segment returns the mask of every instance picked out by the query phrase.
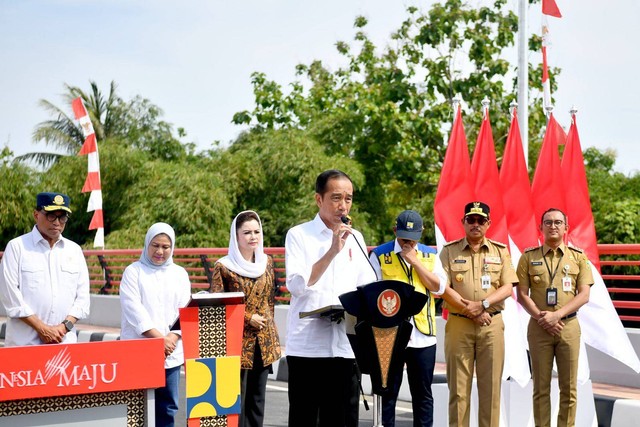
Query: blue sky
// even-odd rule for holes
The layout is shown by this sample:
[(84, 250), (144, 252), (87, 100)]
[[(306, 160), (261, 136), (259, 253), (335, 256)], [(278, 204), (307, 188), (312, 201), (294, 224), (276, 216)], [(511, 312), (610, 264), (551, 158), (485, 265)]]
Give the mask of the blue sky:
[[(387, 44), (390, 34), (404, 19), (406, 5), (415, 5), (427, 9), (434, 1), (344, 0), (305, 1), (295, 0), (245, 0), (236, 2), (219, 0), (196, 0), (181, 2), (162, 0), (0, 0), (0, 144), (7, 145), (17, 154), (49, 148), (31, 143), (31, 133), (38, 122), (50, 118), (37, 104), (41, 97), (61, 106), (64, 83), (87, 88), (89, 80), (94, 80), (106, 91), (111, 80), (118, 82), (120, 95), (126, 100), (138, 94), (149, 99), (164, 110), (166, 120), (185, 129), (189, 137), (202, 150), (209, 148), (214, 140), (231, 141), (243, 129), (229, 123), (235, 112), (252, 108), (250, 73), (260, 71), (285, 86), (294, 79), (294, 65), (318, 59), (334, 69), (341, 63), (333, 45), (337, 40), (352, 41), (354, 17), (362, 14), (370, 20), (366, 31), (378, 46)], [(604, 2), (593, 0), (556, 0), (565, 17), (551, 20), (552, 44), (549, 53), (550, 65), (563, 68), (556, 97), (556, 117), (563, 126), (570, 124), (568, 111), (573, 104), (579, 108), (578, 123), (583, 147), (613, 148), (618, 152), (617, 170), (627, 173), (639, 171), (636, 123), (640, 120), (640, 87), (635, 81), (640, 62), (640, 51), (632, 46), (640, 39), (640, 5), (633, 0), (618, 0), (615, 9), (605, 9)], [(529, 32), (540, 32), (539, 6), (534, 6), (530, 13)], [(532, 54), (531, 61), (539, 61), (538, 54)], [(508, 0), (515, 9), (516, 0)]]

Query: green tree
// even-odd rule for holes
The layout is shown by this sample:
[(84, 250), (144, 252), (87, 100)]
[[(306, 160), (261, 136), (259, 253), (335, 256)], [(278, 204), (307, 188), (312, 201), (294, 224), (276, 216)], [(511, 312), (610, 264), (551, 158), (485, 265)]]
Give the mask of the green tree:
[[(464, 116), (469, 141), (473, 141), (481, 120), (481, 101), (486, 97), (493, 101), (491, 115), (498, 154), (502, 152), (509, 124), (509, 104), (515, 99), (514, 68), (503, 58), (505, 49), (513, 46), (518, 17), (506, 7), (506, 0), (496, 0), (491, 7), (472, 7), (460, 0), (450, 0), (433, 5), (425, 14), (414, 7), (408, 8), (408, 17), (392, 36), (392, 44), (383, 49), (376, 48), (365, 32), (367, 21), (362, 17), (356, 18), (354, 44), (339, 42), (335, 45), (348, 64), (332, 72), (319, 61), (297, 67), (298, 76), (307, 82), (295, 81), (286, 95), (280, 85), (267, 79), (263, 73), (254, 73), (252, 77), (255, 100), (254, 111), (241, 111), (234, 116), (234, 123), (249, 125), (258, 130), (285, 128), (300, 128), (309, 131), (331, 155), (349, 156), (364, 166), (365, 184), (362, 190), (362, 208), (376, 221), (372, 225), (376, 239), (380, 241), (391, 236), (391, 223), (398, 211), (407, 208), (417, 208), (423, 213), (432, 212), (434, 196), (444, 155), (446, 134), (453, 118), (451, 101), (458, 94), (462, 94), (469, 109), (478, 113)], [(530, 129), (540, 129), (544, 122), (544, 115), (533, 116)]]
[[(116, 143), (133, 146), (149, 152), (153, 158), (161, 158), (167, 160), (177, 159), (193, 153), (194, 144), (182, 144), (173, 134), (173, 126), (161, 119), (163, 111), (148, 100), (138, 96), (127, 102), (117, 95), (117, 84), (112, 80), (106, 97), (95, 82), (90, 81), (90, 91), (86, 92), (78, 87), (65, 84), (65, 93), (63, 97), (65, 108), (58, 107), (50, 101), (44, 99), (40, 100), (40, 106), (49, 112), (54, 118), (37, 124), (33, 134), (33, 142), (42, 142), (57, 149), (57, 152), (32, 152), (16, 158), (21, 161), (32, 161), (42, 167), (47, 168), (64, 156), (77, 154), (84, 143), (84, 136), (81, 128), (73, 116), (66, 113), (71, 110), (71, 102), (78, 97), (82, 98), (94, 129), (98, 143)], [(183, 129), (178, 129), (179, 136), (185, 136)]]
[(0, 154), (0, 193), (3, 199), (0, 205), (0, 250), (4, 249), (10, 240), (30, 230), (35, 222), (33, 214), (36, 205), (34, 188), (39, 178), (37, 173), (27, 166), (13, 162), (13, 153), (5, 146)]
[(316, 177), (320, 171), (335, 168), (343, 170), (352, 178), (355, 188), (353, 216), (359, 230), (363, 232), (367, 238), (371, 237), (369, 217), (364, 214), (359, 214), (360, 190), (364, 182), (364, 176), (361, 166), (356, 162), (342, 155), (328, 156), (322, 146), (307, 132), (296, 130), (271, 130), (245, 133), (227, 150), (221, 153), (219, 161), (215, 162), (218, 168), (225, 171), (224, 191), (233, 197), (234, 210), (227, 219), (226, 236), (223, 246), (228, 245), (229, 227), (232, 219), (238, 212), (249, 209), (257, 210), (264, 224), (265, 246), (283, 246), (286, 233), (292, 226), (311, 219), (317, 211), (314, 199)]

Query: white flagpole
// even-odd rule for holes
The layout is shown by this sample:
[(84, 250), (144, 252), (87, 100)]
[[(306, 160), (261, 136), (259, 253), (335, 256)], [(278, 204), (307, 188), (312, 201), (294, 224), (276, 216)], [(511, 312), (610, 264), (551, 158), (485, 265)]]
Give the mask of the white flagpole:
[(525, 160), (525, 163), (528, 167), (528, 62), (527, 58), (528, 46), (528, 33), (527, 29), (528, 21), (528, 0), (519, 0), (518, 11), (519, 20), (518, 25), (518, 98), (518, 117)]

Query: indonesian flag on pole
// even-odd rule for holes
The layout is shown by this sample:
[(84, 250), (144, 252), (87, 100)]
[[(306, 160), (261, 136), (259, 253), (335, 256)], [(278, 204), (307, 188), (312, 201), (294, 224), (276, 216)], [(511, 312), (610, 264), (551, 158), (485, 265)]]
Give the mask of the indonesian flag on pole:
[(487, 231), (486, 237), (508, 245), (507, 221), (506, 223), (505, 211), (503, 203), (501, 186), (497, 163), (488, 107), (484, 108), (484, 116), (479, 133), (471, 165), (471, 174), (474, 184), (475, 200), (484, 201), (490, 208), (491, 225)]
[[(475, 200), (479, 200), (488, 204), (490, 208), (491, 225), (487, 231), (487, 237), (505, 244), (509, 243), (502, 188), (497, 163), (488, 107), (484, 106), (484, 116), (479, 133), (471, 165), (471, 173), (475, 187)], [(511, 298), (506, 298), (503, 311), (505, 351), (505, 358), (502, 378), (505, 380), (510, 377), (514, 379), (523, 387), (530, 381), (529, 365), (526, 350), (526, 343), (525, 336), (522, 332), (523, 328), (521, 324), (519, 311), (514, 294)]]
[[(531, 188), (522, 143), (517, 115), (514, 108), (500, 171), (500, 178), (512, 257), (514, 257), (514, 245), (521, 254), (528, 247), (538, 246), (539, 241), (539, 235), (535, 218), (531, 194)], [(517, 265), (515, 258), (513, 263)]]
[(571, 243), (585, 251), (592, 264), (600, 271), (599, 255), (597, 249), (597, 242), (594, 221), (591, 206), (587, 179), (575, 115), (573, 113), (571, 126), (569, 131), (561, 165), (562, 176), (563, 182), (572, 182), (571, 190), (565, 192), (568, 221), (570, 226), (568, 232)]
[(434, 215), (436, 230), (436, 242), (439, 251), (446, 242), (464, 237), (464, 229), (461, 224), (461, 219), (464, 215), (464, 206), (475, 199), (471, 179), (470, 159), (464, 127), (462, 121), (461, 108), (458, 104), (455, 120), (453, 124), (436, 194), (434, 205)]
[(551, 97), (551, 91), (548, 70), (547, 49), (550, 45), (550, 34), (547, 16), (551, 16), (561, 18), (562, 16), (556, 3), (555, 0), (543, 0), (542, 3), (542, 75), (543, 97), (543, 107), (546, 109), (552, 106)]
[(102, 206), (102, 199), (98, 148), (95, 133), (86, 109), (80, 96), (72, 101), (72, 106), (75, 117), (79, 122), (83, 130), (85, 141), (78, 155), (88, 155), (88, 173), (81, 192), (91, 192), (88, 204), (87, 212), (94, 212), (91, 222), (89, 226), (89, 230), (97, 230), (94, 240), (94, 247), (104, 247), (104, 228)]
[[(563, 185), (561, 168), (558, 148), (559, 144), (558, 139), (564, 132), (550, 112), (544, 138), (534, 176), (532, 186), (532, 195), (535, 217), (540, 222), (544, 212), (551, 208), (559, 209), (566, 213), (565, 189)], [(582, 384), (589, 380), (590, 373), (584, 337), (580, 340), (580, 351), (578, 367), (578, 381)]]
[(535, 171), (531, 189), (535, 219), (540, 220), (544, 211), (550, 208), (556, 208), (566, 212), (566, 206), (562, 184), (562, 177), (558, 147), (558, 128), (562, 130), (551, 112), (550, 115)]
[(630, 342), (625, 330), (614, 307), (599, 270), (599, 261), (594, 222), (590, 202), (588, 186), (575, 115), (573, 113), (571, 126), (561, 164), (563, 182), (571, 182), (572, 185), (565, 194), (569, 227), (568, 233), (570, 243), (584, 250), (591, 262), (594, 283), (590, 290), (590, 300), (578, 312), (584, 342), (627, 365), (636, 372), (640, 372), (640, 361)]

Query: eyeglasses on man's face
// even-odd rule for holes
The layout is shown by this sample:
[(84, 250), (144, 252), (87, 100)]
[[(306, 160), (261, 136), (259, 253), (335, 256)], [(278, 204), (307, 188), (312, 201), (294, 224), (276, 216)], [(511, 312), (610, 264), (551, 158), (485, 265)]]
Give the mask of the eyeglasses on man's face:
[(544, 220), (543, 223), (544, 226), (549, 227), (550, 227), (554, 226), (559, 227), (565, 224), (566, 223), (562, 220)]
[(485, 225), (488, 221), (488, 219), (483, 217), (475, 216), (468, 216), (464, 219), (467, 224), (472, 225), (476, 224), (476, 223), (480, 225)]
[(59, 215), (53, 212), (47, 212), (41, 211), (45, 216), (48, 221), (52, 223), (56, 221), (57, 218), (61, 224), (65, 224), (69, 220), (69, 216), (67, 213), (63, 213)]

